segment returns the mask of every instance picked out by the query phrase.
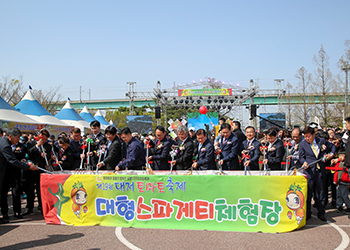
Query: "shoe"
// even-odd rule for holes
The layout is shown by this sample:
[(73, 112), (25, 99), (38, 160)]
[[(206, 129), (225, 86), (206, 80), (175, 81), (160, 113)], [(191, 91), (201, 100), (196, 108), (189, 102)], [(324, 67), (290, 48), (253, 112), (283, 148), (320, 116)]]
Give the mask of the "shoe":
[(342, 211), (346, 214), (350, 214), (350, 208), (346, 208), (346, 209)]
[(318, 215), (318, 218), (322, 221), (326, 222), (327, 220), (324, 214), (320, 215)]
[(33, 214), (33, 210), (30, 209), (28, 210), (23, 214), (24, 216), (28, 215)]
[(5, 220), (1, 218), (0, 219), (0, 224), (4, 224), (9, 223), (9, 220)]
[(8, 214), (4, 214), (3, 217), (3, 219), (8, 221), (9, 219), (9, 218)]
[(14, 216), (15, 217), (18, 219), (23, 219), (23, 215), (20, 213), (15, 213)]
[(340, 207), (337, 209), (337, 213), (340, 213), (344, 210), (343, 207)]

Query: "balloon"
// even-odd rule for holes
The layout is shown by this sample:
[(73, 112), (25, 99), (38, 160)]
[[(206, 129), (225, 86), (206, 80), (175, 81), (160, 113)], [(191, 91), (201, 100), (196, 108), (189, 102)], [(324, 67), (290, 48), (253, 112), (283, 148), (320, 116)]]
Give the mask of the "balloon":
[(199, 112), (202, 114), (206, 114), (207, 112), (207, 108), (205, 106), (201, 106), (199, 109)]

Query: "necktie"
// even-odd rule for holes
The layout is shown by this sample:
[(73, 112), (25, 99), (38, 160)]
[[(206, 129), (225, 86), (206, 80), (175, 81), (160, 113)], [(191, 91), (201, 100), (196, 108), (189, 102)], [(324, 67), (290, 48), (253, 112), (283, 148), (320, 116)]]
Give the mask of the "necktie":
[(318, 153), (314, 144), (313, 142), (311, 147), (312, 149), (312, 150), (314, 153), (317, 159), (318, 156)]

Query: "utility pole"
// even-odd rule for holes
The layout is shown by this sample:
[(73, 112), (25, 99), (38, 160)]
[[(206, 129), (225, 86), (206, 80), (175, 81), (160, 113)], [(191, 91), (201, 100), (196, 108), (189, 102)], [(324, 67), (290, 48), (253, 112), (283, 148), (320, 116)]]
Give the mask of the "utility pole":
[(283, 79), (274, 79), (274, 81), (276, 81), (278, 92), (278, 112), (282, 112), (282, 82), (285, 80)]
[(347, 113), (347, 108), (349, 104), (348, 91), (348, 72), (350, 68), (349, 62), (347, 61), (343, 63), (342, 69), (345, 73), (346, 77), (345, 90), (345, 109), (344, 107), (345, 118), (346, 118), (348, 114)]
[(134, 95), (135, 97), (134, 85), (137, 83), (135, 82), (127, 82), (128, 85), (129, 83), (129, 92), (125, 94), (130, 98), (130, 106), (129, 113), (130, 115), (134, 115)]

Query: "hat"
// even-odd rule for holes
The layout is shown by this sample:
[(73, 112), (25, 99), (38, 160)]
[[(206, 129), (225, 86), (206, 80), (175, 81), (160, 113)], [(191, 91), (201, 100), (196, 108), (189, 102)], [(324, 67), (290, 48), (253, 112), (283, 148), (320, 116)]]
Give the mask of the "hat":
[(189, 130), (190, 131), (196, 131), (194, 127), (190, 127)]
[(309, 127), (314, 128), (318, 128), (318, 124), (315, 122), (311, 122), (309, 125)]

